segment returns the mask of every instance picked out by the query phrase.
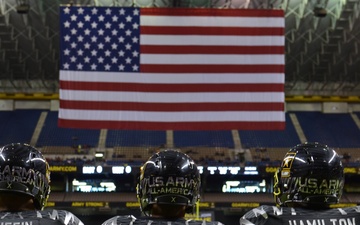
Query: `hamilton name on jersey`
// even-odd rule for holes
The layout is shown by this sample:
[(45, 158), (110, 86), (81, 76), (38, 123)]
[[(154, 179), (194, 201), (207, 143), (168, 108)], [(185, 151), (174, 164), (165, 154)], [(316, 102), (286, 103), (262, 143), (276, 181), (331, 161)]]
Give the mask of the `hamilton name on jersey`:
[(280, 207), (265, 205), (248, 211), (240, 220), (240, 225), (247, 225), (260, 224), (265, 225), (270, 224), (275, 225), (279, 224), (288, 225), (353, 225), (360, 224), (360, 206), (351, 207), (343, 208), (336, 208), (321, 210), (313, 210), (301, 208)]
[(288, 225), (326, 225), (330, 224), (335, 225), (356, 225), (356, 219), (355, 217), (351, 217), (349, 218), (338, 218), (320, 219), (308, 219), (292, 220), (288, 220)]

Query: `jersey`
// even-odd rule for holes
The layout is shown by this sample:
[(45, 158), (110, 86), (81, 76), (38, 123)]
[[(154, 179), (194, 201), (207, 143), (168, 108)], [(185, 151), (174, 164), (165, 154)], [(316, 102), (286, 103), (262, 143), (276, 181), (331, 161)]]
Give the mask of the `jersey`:
[(319, 210), (315, 210), (300, 208), (281, 207), (271, 206), (264, 205), (249, 211), (242, 217), (240, 219), (240, 225), (351, 225), (360, 224), (360, 206), (351, 207), (343, 208), (336, 208)]
[(223, 225), (221, 222), (213, 221), (212, 222), (206, 221), (184, 220), (186, 219), (181, 218), (174, 220), (166, 220), (158, 218), (146, 217), (137, 218), (131, 215), (127, 215), (125, 216), (116, 216), (109, 219), (105, 221), (102, 225)]
[(17, 212), (8, 212), (4, 211), (0, 212), (0, 225), (83, 225), (83, 222), (72, 213), (64, 210), (47, 209), (42, 211), (34, 210), (25, 211)]

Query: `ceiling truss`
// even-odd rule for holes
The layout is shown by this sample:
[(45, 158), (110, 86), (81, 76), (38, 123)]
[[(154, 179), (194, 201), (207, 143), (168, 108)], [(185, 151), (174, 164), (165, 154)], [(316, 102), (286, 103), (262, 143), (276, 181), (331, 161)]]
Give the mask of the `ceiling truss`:
[[(26, 92), (32, 90), (38, 92), (53, 93), (58, 91), (58, 70), (59, 40), (58, 11), (59, 5), (66, 4), (102, 6), (128, 6), (151, 7), (201, 7), (224, 8), (250, 8), (267, 9), (272, 8), (285, 10), (285, 39), (286, 47), (285, 86), (287, 95), (360, 95), (360, 57), (359, 53), (360, 43), (360, 0), (50, 0), (0, 0), (0, 90), (7, 92), (15, 91)], [(327, 13), (326, 17), (319, 17), (315, 15), (314, 8), (325, 8)], [(29, 13), (19, 13), (18, 5), (29, 5)]]

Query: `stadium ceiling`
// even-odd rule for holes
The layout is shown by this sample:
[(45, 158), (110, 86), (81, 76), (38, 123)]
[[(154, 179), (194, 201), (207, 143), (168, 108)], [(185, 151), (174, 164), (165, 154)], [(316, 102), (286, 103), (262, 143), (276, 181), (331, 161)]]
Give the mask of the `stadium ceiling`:
[(228, 8), (285, 9), (285, 40), (286, 46), (285, 89), (286, 95), (327, 95), (347, 96), (360, 94), (360, 57), (359, 53), (360, 37), (360, 0), (71, 0), (0, 0), (0, 92), (35, 92), (54, 93), (58, 92), (59, 27), (58, 12), (60, 4), (90, 5), (99, 6), (128, 6), (151, 7), (203, 7)]

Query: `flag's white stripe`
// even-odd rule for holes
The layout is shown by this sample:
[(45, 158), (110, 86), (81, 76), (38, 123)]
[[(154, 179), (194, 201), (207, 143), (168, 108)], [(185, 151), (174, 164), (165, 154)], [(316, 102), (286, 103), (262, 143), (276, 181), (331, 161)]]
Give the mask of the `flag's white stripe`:
[(218, 16), (214, 17), (208, 16), (170, 16), (148, 15), (140, 15), (140, 22), (141, 26), (182, 26), (180, 27), (188, 26), (211, 27), (224, 27), (225, 24), (227, 28), (228, 27), (285, 27), (285, 21), (283, 17), (224, 17)]
[(72, 90), (60, 90), (60, 100), (97, 101), (130, 102), (145, 102), (152, 103), (150, 102), (163, 103), (199, 103), (204, 102), (208, 103), (221, 102), (226, 103), (233, 102), (284, 102), (284, 92), (241, 92), (211, 93), (207, 92), (191, 93), (164, 93), (142, 92), (127, 92), (105, 91), (94, 91)]
[(130, 121), (153, 122), (212, 122), (241, 121), (255, 122), (278, 121), (285, 121), (285, 117), (283, 111), (236, 111), (226, 112), (222, 111), (218, 112), (210, 112), (206, 111), (196, 112), (152, 112), (130, 111), (94, 110), (83, 110), (63, 109), (59, 109), (59, 118), (64, 119), (80, 120), (103, 121)]
[(143, 64), (159, 64), (190, 65), (285, 65), (285, 58), (283, 54), (269, 55), (233, 55), (229, 56), (228, 54), (209, 55), (191, 54), (186, 55), (176, 54), (141, 54), (140, 63)]
[(215, 46), (285, 46), (285, 40), (284, 36), (246, 36), (232, 35), (234, 36), (226, 35), (222, 36), (210, 35), (200, 36), (202, 35), (152, 35), (140, 34), (140, 41), (141, 45), (169, 45), (178, 46), (189, 45), (210, 46), (208, 47)]
[(76, 71), (60, 70), (60, 81), (75, 81), (79, 82), (83, 81), (90, 82), (98, 82), (137, 83), (160, 84), (221, 84), (226, 83), (235, 84), (233, 83), (254, 84), (258, 83), (267, 84), (275, 84), (284, 83), (285, 78), (283, 73), (256, 73), (252, 74), (242, 73), (226, 73), (222, 74), (216, 73), (212, 74), (186, 73), (188, 74), (178, 73), (144, 73), (108, 72), (86, 71)]

